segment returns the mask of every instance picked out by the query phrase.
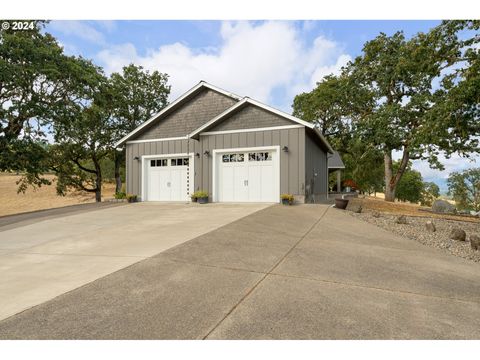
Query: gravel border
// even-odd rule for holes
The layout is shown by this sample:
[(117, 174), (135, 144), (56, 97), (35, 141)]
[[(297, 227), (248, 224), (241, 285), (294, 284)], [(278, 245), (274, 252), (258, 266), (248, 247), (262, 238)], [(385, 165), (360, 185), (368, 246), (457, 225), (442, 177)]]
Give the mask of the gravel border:
[[(362, 213), (347, 211), (350, 215), (354, 217), (375, 225), (401, 236), (418, 241), (424, 245), (440, 249), (449, 254), (467, 259), (476, 262), (480, 262), (480, 250), (475, 251), (471, 248), (470, 241), (470, 236), (475, 234), (480, 235), (480, 224), (471, 222), (425, 217), (405, 216), (408, 224), (397, 224), (396, 220), (400, 215), (368, 210), (363, 210)], [(453, 228), (459, 228), (465, 231), (467, 235), (466, 241), (456, 241), (448, 238)], [(428, 221), (432, 221), (435, 225), (437, 231), (433, 232), (427, 231), (425, 225)]]

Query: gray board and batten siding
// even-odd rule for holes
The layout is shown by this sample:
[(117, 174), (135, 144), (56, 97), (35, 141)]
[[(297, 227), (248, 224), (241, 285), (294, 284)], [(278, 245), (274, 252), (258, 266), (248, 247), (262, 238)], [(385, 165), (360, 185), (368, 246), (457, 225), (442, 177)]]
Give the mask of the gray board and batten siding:
[(312, 203), (318, 202), (326, 199), (328, 194), (328, 154), (327, 149), (324, 149), (322, 144), (319, 144), (317, 138), (311, 135), (309, 129), (306, 129), (305, 144), (305, 202)]
[[(280, 147), (287, 146), (288, 152), (280, 151), (280, 193), (290, 193), (298, 196), (303, 195), (305, 184), (305, 169), (304, 165), (305, 151), (305, 128), (298, 128), (273, 130), (209, 135), (201, 135), (199, 139), (158, 141), (135, 143), (128, 143), (126, 157), (127, 165), (127, 192), (141, 195), (142, 177), (141, 161), (134, 159), (139, 158), (143, 155), (156, 155), (190, 153), (199, 154), (199, 157), (195, 156), (194, 163), (194, 190), (206, 190), (212, 195), (213, 157), (213, 149), (221, 149), (255, 147), (279, 145)], [(209, 154), (205, 155), (206, 150)]]

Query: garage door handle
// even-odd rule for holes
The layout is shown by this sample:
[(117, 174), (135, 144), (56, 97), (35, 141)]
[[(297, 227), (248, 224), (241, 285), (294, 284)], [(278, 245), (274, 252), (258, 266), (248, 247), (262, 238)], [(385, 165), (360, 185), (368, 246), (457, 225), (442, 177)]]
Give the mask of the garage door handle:
[(244, 180), (244, 186), (248, 186), (248, 180)]
[(167, 182), (167, 187), (170, 187), (171, 185), (171, 183), (169, 182)]

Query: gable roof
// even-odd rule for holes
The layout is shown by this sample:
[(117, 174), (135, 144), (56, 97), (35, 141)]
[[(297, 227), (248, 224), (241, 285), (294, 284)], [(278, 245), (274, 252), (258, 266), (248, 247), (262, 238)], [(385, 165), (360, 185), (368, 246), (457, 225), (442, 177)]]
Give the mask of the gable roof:
[(248, 97), (244, 97), (243, 99), (226, 110), (214, 118), (198, 128), (187, 136), (191, 138), (197, 137), (201, 133), (207, 130), (235, 111), (249, 104), (259, 107), (265, 110), (287, 119), (293, 122), (301, 125), (313, 130), (320, 139), (322, 143), (326, 146), (330, 153), (335, 152), (331, 146), (318, 129), (311, 123), (305, 121), (279, 110), (255, 100)]
[(159, 112), (154, 115), (149, 119), (140, 125), (131, 132), (115, 143), (114, 146), (118, 147), (123, 144), (129, 139), (138, 133), (143, 129), (152, 123), (156, 120), (162, 117), (162, 115), (169, 113), (180, 106), (187, 100), (191, 98), (195, 95), (201, 91), (206, 88), (210, 89), (234, 99), (238, 101), (242, 99), (241, 97), (235, 94), (226, 91), (204, 81), (200, 81), (199, 83), (183, 94)]
[(346, 167), (345, 166), (338, 151), (334, 151), (331, 157), (328, 158), (328, 168), (331, 169), (343, 169)]
[(114, 144), (115, 148), (123, 144), (129, 139), (156, 120), (162, 117), (162, 115), (169, 113), (181, 105), (196, 94), (206, 88), (213, 90), (234, 99), (238, 101), (238, 102), (220, 114), (198, 128), (191, 133), (187, 135), (187, 138), (197, 137), (202, 132), (203, 132), (235, 111), (248, 104), (253, 105), (275, 114), (296, 123), (306, 127), (312, 130), (326, 147), (329, 153), (334, 153), (333, 149), (320, 131), (311, 123), (305, 121), (248, 97), (241, 97), (235, 94), (226, 91), (204, 81), (200, 81), (198, 84), (186, 92), (166, 107), (139, 126)]

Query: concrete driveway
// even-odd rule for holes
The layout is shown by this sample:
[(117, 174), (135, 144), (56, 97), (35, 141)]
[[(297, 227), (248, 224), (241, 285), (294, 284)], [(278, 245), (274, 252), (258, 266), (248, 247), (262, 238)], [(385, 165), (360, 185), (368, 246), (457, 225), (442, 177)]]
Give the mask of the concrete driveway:
[(291, 207), (272, 206), (230, 223), (86, 285), (0, 322), (0, 338), (9, 339), (480, 339), (480, 298), (479, 265), (399, 237), (335, 209), (320, 205), (304, 205)]
[(68, 216), (62, 216), (58, 212), (42, 219), (36, 219), (37, 213), (22, 215), (19, 223), (14, 223), (12, 217), (7, 218), (6, 224), (0, 228), (0, 320), (51, 299), (59, 295), (144, 259), (266, 207), (262, 204), (225, 205), (221, 204), (211, 204), (205, 206), (194, 204), (137, 203), (123, 206), (105, 207), (91, 211), (69, 209)]

